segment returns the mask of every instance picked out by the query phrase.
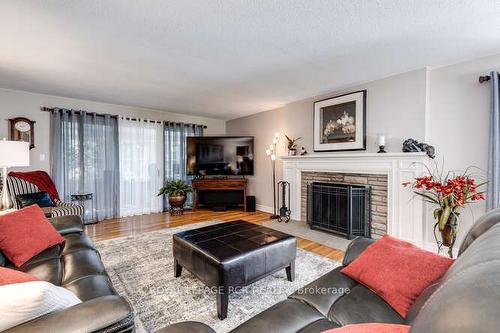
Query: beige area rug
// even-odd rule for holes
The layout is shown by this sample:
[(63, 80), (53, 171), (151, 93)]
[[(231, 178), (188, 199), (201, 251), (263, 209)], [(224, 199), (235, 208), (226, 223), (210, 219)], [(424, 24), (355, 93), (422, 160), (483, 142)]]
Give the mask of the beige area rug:
[(236, 293), (230, 295), (227, 319), (220, 321), (217, 316), (215, 295), (200, 281), (184, 269), (180, 278), (174, 278), (174, 272), (172, 252), (172, 234), (182, 231), (218, 223), (222, 221), (209, 221), (176, 228), (166, 229), (142, 234), (97, 242), (96, 245), (101, 254), (102, 259), (118, 293), (129, 300), (134, 308), (137, 332), (151, 332), (173, 323), (189, 320), (204, 322), (220, 333), (227, 332), (276, 303), (285, 299), (296, 290), (328, 272), (340, 264), (336, 261), (316, 255), (310, 252), (298, 249), (296, 261), (296, 278), (294, 282), (288, 282), (284, 269), (253, 284)]

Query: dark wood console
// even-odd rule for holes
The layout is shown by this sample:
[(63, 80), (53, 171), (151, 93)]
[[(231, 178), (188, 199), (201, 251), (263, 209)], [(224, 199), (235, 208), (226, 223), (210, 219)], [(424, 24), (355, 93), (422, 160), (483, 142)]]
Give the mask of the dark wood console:
[(220, 205), (218, 206), (236, 205), (241, 206), (246, 212), (246, 191), (247, 179), (239, 179), (230, 178), (226, 179), (192, 179), (193, 195), (193, 211), (201, 205), (208, 206), (210, 205), (215, 206)]

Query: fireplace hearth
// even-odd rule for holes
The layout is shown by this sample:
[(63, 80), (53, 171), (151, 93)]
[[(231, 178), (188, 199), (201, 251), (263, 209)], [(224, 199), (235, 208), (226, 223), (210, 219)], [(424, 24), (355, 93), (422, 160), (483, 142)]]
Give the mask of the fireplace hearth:
[(371, 187), (367, 185), (344, 184), (340, 183), (312, 182), (307, 186), (307, 222), (312, 229), (325, 231), (351, 239), (357, 236), (361, 236), (371, 238)]

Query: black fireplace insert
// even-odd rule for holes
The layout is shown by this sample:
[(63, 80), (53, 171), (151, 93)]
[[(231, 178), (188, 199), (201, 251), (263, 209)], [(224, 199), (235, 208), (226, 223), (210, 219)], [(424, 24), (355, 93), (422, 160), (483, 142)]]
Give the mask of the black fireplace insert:
[(355, 185), (335, 183), (313, 182), (308, 185), (307, 221), (311, 228), (328, 232), (351, 239), (357, 236), (361, 236), (371, 238), (371, 203), (370, 199), (371, 195), (371, 187), (366, 185)]

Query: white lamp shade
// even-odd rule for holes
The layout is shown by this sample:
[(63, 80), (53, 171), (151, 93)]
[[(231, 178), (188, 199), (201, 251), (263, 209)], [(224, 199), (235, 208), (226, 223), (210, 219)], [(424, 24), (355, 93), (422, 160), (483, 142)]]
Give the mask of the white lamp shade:
[(29, 166), (30, 162), (29, 143), (21, 141), (14, 141), (0, 140), (0, 167), (20, 167)]

